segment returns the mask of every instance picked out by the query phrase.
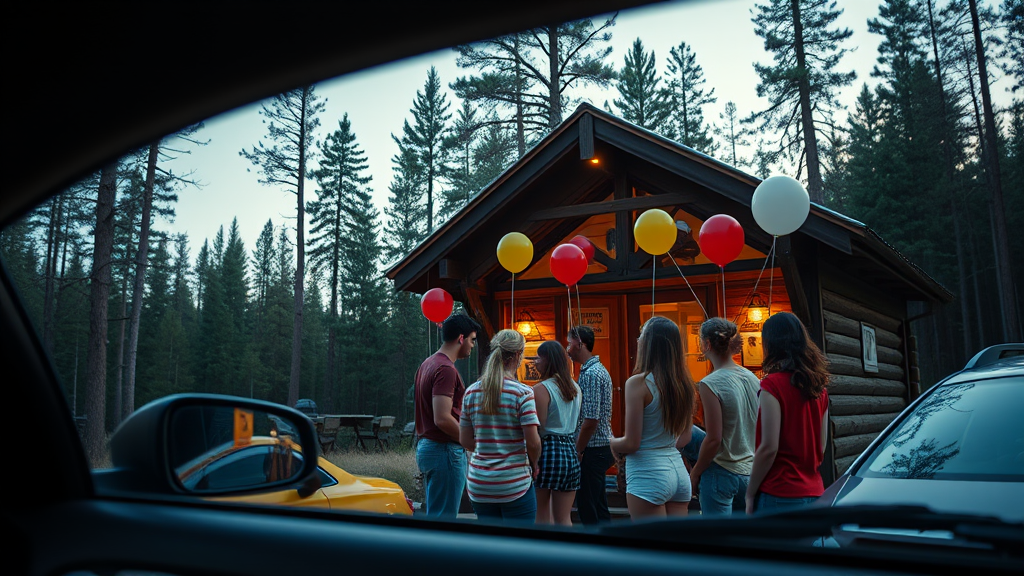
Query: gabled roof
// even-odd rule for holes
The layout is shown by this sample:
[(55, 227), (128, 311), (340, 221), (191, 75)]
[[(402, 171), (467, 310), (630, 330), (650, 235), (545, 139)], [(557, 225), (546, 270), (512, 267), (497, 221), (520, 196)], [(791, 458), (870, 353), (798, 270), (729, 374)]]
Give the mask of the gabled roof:
[[(762, 180), (732, 166), (587, 104), (582, 104), (574, 113), (478, 194), (465, 207), (421, 242), (412, 252), (385, 272), (399, 290), (421, 292), (438, 284), (477, 280), (505, 273), (498, 265), (495, 253), (497, 242), (506, 232), (521, 231), (534, 239), (536, 256), (551, 246), (538, 245), (538, 238), (558, 240), (582, 221), (536, 220), (537, 212), (557, 213), (558, 208), (605, 198), (628, 170), (631, 179), (658, 193), (671, 192), (675, 203), (683, 202), (689, 211), (702, 218), (718, 213), (729, 213), (743, 225), (747, 243), (765, 252), (773, 240), (756, 225), (749, 210), (754, 189)], [(953, 298), (947, 290), (861, 222), (814, 203), (807, 220), (795, 234), (807, 235), (834, 253), (896, 289), (907, 299), (948, 302)], [(607, 166), (597, 170), (581, 160), (595, 155), (608, 160)], [(456, 270), (439, 269), (440, 262)]]

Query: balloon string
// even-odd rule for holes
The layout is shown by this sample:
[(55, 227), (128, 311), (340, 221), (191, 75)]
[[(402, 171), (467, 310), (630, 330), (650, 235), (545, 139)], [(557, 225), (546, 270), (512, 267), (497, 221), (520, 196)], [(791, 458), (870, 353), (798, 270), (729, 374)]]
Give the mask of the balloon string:
[(577, 298), (578, 316), (578, 321), (579, 325), (583, 325), (582, 319), (581, 302), (578, 285), (577, 283), (575, 286)]
[(688, 281), (688, 280), (676, 261), (674, 257), (673, 258), (669, 252), (670, 259), (684, 280), (703, 312), (706, 320), (709, 318), (708, 314), (701, 301)]
[(514, 291), (515, 273), (512, 273), (512, 284), (511, 307), (511, 328), (516, 328), (515, 324), (516, 320), (514, 304)]
[(726, 296), (725, 277), (724, 270), (724, 266), (720, 266), (722, 281), (722, 316), (723, 318), (727, 317)]
[(743, 310), (743, 306), (749, 306), (745, 303), (751, 302), (753, 294), (756, 293), (757, 287), (759, 286), (759, 282), (762, 277), (769, 260), (769, 256), (774, 258), (775, 244), (773, 239), (773, 245), (765, 259), (765, 261), (753, 288), (748, 293), (742, 302), (744, 303), (740, 310), (734, 318), (733, 322), (736, 323), (738, 322)]
[(773, 285), (774, 269), (775, 249), (778, 236), (774, 234), (773, 239), (773, 243), (771, 251), (771, 255), (772, 265), (770, 269), (770, 287), (769, 291), (768, 314), (770, 318), (772, 303)]
[(572, 320), (571, 311), (571, 294), (569, 285), (566, 285), (567, 291), (567, 313), (569, 329), (571, 330), (574, 325)]
[(651, 315), (653, 318), (656, 314), (655, 307), (655, 289), (656, 267), (657, 256), (652, 256), (652, 288)]

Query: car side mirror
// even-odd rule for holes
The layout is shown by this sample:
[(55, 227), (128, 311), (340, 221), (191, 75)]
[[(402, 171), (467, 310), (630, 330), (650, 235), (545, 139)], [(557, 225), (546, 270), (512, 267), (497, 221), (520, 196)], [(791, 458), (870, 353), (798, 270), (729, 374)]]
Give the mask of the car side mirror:
[(218, 497), (296, 488), (304, 498), (320, 488), (320, 477), (317, 469), (318, 447), (313, 423), (301, 412), (278, 404), (230, 396), (199, 394), (179, 394), (157, 400), (136, 411), (114, 433), (110, 440), (112, 469), (94, 472), (94, 480), (98, 491)]

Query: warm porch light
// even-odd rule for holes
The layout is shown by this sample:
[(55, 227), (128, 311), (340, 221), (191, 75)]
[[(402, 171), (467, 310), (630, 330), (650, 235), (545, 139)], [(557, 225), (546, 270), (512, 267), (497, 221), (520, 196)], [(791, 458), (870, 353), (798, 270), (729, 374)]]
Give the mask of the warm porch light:
[(599, 159), (597, 157), (593, 157), (595, 158), (590, 159), (590, 162), (595, 165), (600, 163)]
[(747, 316), (749, 321), (756, 323), (761, 322), (769, 316), (770, 310), (759, 293), (754, 293), (752, 297)]

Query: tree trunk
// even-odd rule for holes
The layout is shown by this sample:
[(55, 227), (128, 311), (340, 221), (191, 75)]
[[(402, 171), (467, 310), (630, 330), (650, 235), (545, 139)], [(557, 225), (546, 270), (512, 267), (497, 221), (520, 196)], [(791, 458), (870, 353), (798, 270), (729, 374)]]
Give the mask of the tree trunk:
[(58, 236), (58, 231), (61, 224), (64, 200), (64, 194), (60, 193), (51, 203), (50, 216), (47, 235), (47, 250), (44, 264), (45, 272), (44, 304), (43, 321), (43, 341), (44, 349), (50, 354), (54, 354), (54, 343), (55, 337), (54, 333), (56, 268)]
[(961, 315), (964, 356), (964, 360), (972, 356), (972, 343), (969, 308), (967, 300), (967, 285), (966, 268), (960, 219), (956, 204), (956, 190), (952, 151), (949, 142), (951, 134), (943, 77), (938, 47), (937, 34), (934, 21), (932, 0), (927, 0), (929, 30), (933, 51), (934, 67), (939, 89), (940, 109), (942, 116), (942, 145), (947, 183), (949, 188), (951, 217), (953, 221), (958, 273), (960, 310)]
[(296, 245), (296, 267), (294, 285), (294, 311), (293, 334), (290, 377), (287, 405), (293, 408), (296, 404), (299, 396), (301, 369), (301, 351), (302, 335), (304, 288), (304, 188), (306, 153), (306, 120), (308, 97), (311, 88), (307, 87), (303, 89), (300, 119), (299, 142), (298, 151), (299, 155), (296, 192), (297, 196)]
[(90, 281), (90, 325), (88, 343), (86, 394), (85, 406), (87, 419), (84, 445), (87, 455), (94, 464), (100, 462), (105, 454), (106, 369), (108, 298), (111, 279), (111, 265), (114, 234), (114, 203), (116, 198), (117, 164), (111, 164), (102, 169), (97, 197), (93, 263)]
[(998, 276), (997, 283), (1000, 288), (1001, 315), (1004, 319), (1003, 339), (1009, 342), (1022, 341), (1021, 328), (1018, 322), (1012, 275), (1001, 182), (998, 148), (994, 115), (989, 90), (986, 62), (977, 8), (976, 0), (969, 0), (978, 64), (979, 80), (983, 103), (985, 132), (984, 142), (989, 151), (986, 164), (992, 196), (993, 235), (995, 239), (996, 259), (998, 266)]
[(138, 339), (148, 260), (148, 244), (156, 167), (159, 154), (159, 141), (150, 145), (143, 201), (139, 241), (135, 262), (135, 274), (132, 301), (132, 309), (130, 323), (126, 377), (122, 414), (125, 419), (133, 413), (135, 405), (135, 379), (137, 356)]
[(549, 73), (549, 127), (552, 129), (562, 122), (562, 114), (560, 97), (559, 52), (558, 25), (552, 25), (548, 27)]
[(513, 40), (516, 53), (515, 54), (516, 63), (515, 66), (515, 91), (516, 123), (516, 135), (518, 158), (522, 158), (525, 154), (525, 134), (524, 113), (523, 90), (523, 77), (521, 63), (521, 51), (519, 34), (516, 34)]
[(806, 59), (804, 51), (803, 30), (799, 0), (791, 0), (791, 5), (794, 28), (794, 42), (799, 78), (798, 85), (802, 127), (808, 175), (808, 191), (811, 201), (820, 204), (824, 204), (823, 185), (820, 167), (815, 128), (812, 115), (809, 81), (806, 74)]

